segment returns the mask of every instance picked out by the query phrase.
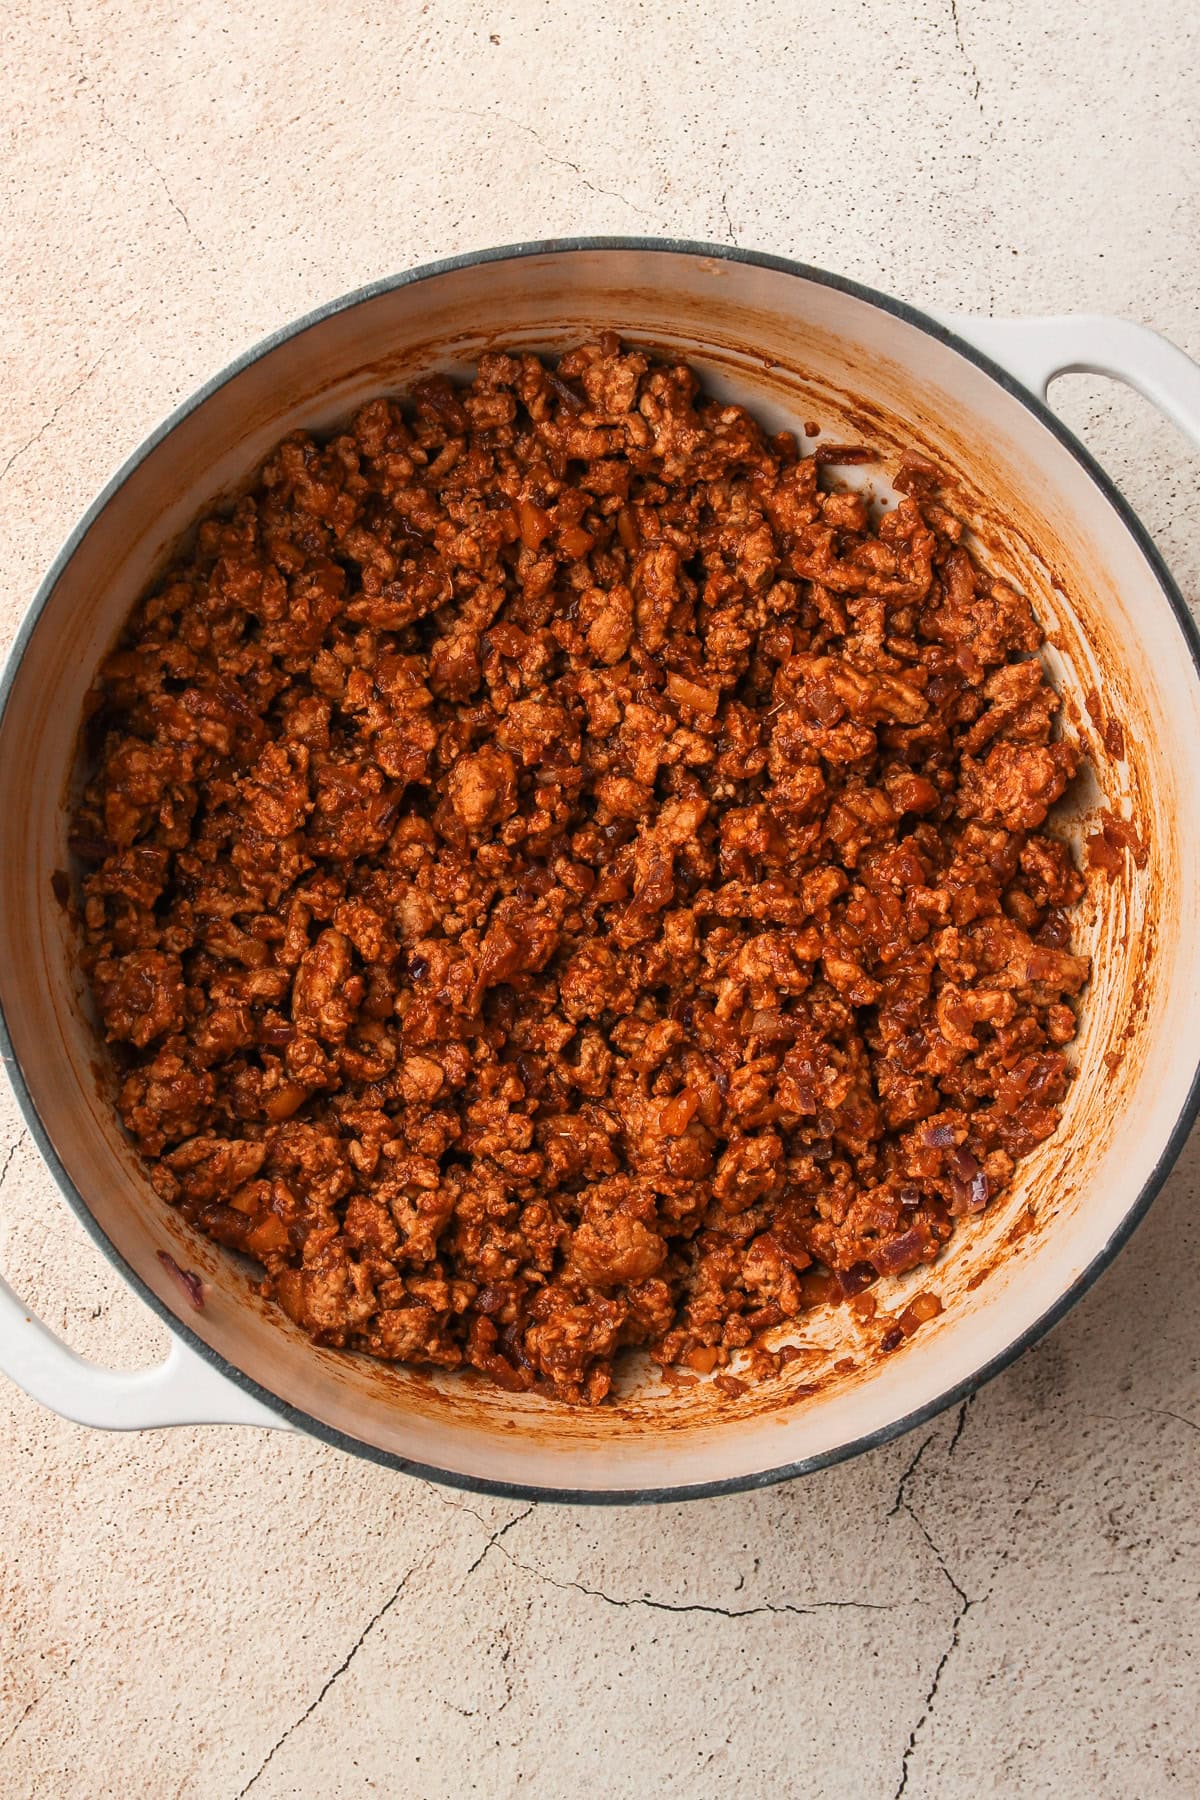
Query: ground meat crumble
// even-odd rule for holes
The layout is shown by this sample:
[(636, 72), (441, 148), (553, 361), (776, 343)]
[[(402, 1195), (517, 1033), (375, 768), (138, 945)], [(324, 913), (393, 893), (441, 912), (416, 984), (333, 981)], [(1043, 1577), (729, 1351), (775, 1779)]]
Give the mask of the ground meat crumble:
[(467, 1364), (511, 1391), (535, 1387), (571, 1403), (603, 1400), (621, 1347), (643, 1345), (662, 1363), (709, 1370), (809, 1307), (936, 1259), (960, 1220), (983, 1211), (1058, 1120), (1087, 959), (1071, 953), (1069, 911), (1084, 883), (1045, 821), (1080, 759), (1052, 730), (1058, 703), (1036, 656), (1042, 637), (1027, 600), (974, 561), (936, 469), (912, 455), (892, 474), (901, 499), (879, 516), (828, 478), (841, 452), (808, 457), (739, 408), (706, 398), (688, 367), (660, 364), (604, 335), (559, 360), (487, 353), (470, 385), (424, 379), (406, 403), (378, 398), (328, 443), (291, 435), (233, 511), (202, 523), (194, 549), (139, 606), (92, 692), (92, 775), (72, 831), (82, 877), (86, 972), (119, 1073), (119, 1110), (161, 1196), (208, 1236), (259, 1261), (268, 1294), (319, 1343), (448, 1368)]

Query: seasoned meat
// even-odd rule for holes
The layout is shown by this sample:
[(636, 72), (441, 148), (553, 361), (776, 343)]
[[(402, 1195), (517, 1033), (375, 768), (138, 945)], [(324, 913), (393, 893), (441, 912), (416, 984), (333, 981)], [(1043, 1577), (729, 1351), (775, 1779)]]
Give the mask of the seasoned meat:
[[(93, 694), (88, 737), (100, 745), (77, 820), (87, 975), (120, 1076), (119, 1110), (163, 1197), (205, 1233), (259, 1260), (266, 1294), (319, 1343), (450, 1368), (468, 1364), (511, 1392), (538, 1387), (567, 1402), (601, 1402), (625, 1346), (706, 1371), (818, 1301), (865, 1285), (935, 1259), (1009, 1183), (1017, 1160), (1057, 1125), (1086, 959), (1070, 949), (1070, 912), (1084, 884), (1046, 820), (1080, 762), (1037, 656), (1041, 633), (1026, 599), (975, 561), (937, 469), (909, 456), (895, 477), (901, 500), (878, 516), (824, 472), (858, 447), (810, 459), (740, 408), (707, 398), (689, 368), (657, 363), (606, 335), (558, 361), (489, 351), (466, 386), (432, 375), (405, 401), (380, 397), (326, 442), (298, 432), (279, 445), (250, 493), (201, 525), (193, 548), (137, 607)], [(747, 1368), (779, 1366), (757, 1346)]]

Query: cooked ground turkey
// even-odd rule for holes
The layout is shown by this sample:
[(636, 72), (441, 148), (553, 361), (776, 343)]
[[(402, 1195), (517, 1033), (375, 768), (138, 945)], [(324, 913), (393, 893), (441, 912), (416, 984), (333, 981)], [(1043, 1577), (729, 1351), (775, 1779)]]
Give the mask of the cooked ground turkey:
[[(1080, 759), (1053, 731), (1058, 703), (1037, 657), (1042, 634), (1026, 599), (974, 561), (935, 468), (913, 456), (892, 473), (902, 499), (880, 515), (824, 477), (853, 450), (802, 455), (791, 435), (768, 436), (745, 410), (706, 398), (688, 367), (661, 365), (605, 336), (560, 359), (487, 353), (468, 387), (436, 377), (364, 407), (341, 436), (284, 440), (247, 498), (201, 525), (195, 548), (139, 606), (94, 690), (92, 777), (76, 821), (91, 989), (119, 1070), (119, 1110), (161, 1196), (205, 1234), (258, 1260), (267, 1293), (318, 1342), (439, 1367), (471, 1366), (511, 1391), (536, 1387), (570, 1403), (603, 1400), (621, 1347), (643, 1345), (663, 1364), (710, 1368), (812, 1305), (937, 1258), (957, 1226), (1002, 1193), (1019, 1158), (1056, 1128), (1087, 959), (1071, 953), (1069, 909), (1084, 887), (1064, 845), (1042, 827)], [(778, 1366), (778, 1356), (752, 1350), (751, 1372)]]

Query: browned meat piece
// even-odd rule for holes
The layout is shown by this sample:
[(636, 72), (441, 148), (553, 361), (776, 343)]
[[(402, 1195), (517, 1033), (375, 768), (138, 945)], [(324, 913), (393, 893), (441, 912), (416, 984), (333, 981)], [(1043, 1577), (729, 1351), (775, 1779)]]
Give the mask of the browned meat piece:
[(511, 816), (516, 809), (516, 769), (512, 758), (507, 752), (485, 747), (473, 755), (464, 756), (453, 766), (448, 779), (448, 792), (455, 812), (469, 831), (478, 832)]
[[(618, 1207), (608, 1210), (590, 1203), (571, 1241), (568, 1266), (587, 1286), (597, 1289), (639, 1284), (659, 1271), (667, 1255), (666, 1240), (629, 1209)], [(645, 1210), (654, 1216), (653, 1196), (647, 1195)]]
[[(101, 1027), (120, 1061), (119, 1111), (162, 1196), (201, 1232), (258, 1260), (278, 1305), (320, 1344), (453, 1369), (464, 1362), (512, 1393), (537, 1388), (572, 1405), (602, 1402), (626, 1346), (711, 1374), (742, 1349), (748, 1379), (779, 1366), (761, 1336), (813, 1305), (850, 1296), (868, 1319), (871, 1282), (931, 1262), (1011, 1180), (1016, 1161), (1056, 1127), (1088, 959), (1072, 952), (1070, 911), (1085, 882), (1045, 822), (1079, 763), (1037, 653), (1042, 637), (1028, 600), (977, 565), (937, 468), (910, 455), (896, 477), (903, 499), (879, 518), (825, 472), (871, 452), (839, 445), (814, 458), (703, 392), (690, 369), (657, 363), (606, 334), (548, 366), (535, 356), (486, 352), (471, 384), (431, 376), (404, 401), (375, 399), (326, 443), (299, 432), (277, 448), (251, 492), (200, 525), (194, 549), (135, 612), (92, 697), (97, 755), (71, 838), (81, 863), (86, 966)], [(1134, 826), (1107, 815), (1089, 856), (1105, 873), (1144, 850)]]
[(967, 755), (962, 759), (958, 806), (961, 817), (998, 823), (1013, 831), (1030, 831), (1043, 823), (1050, 808), (1062, 795), (1079, 764), (1079, 752), (1074, 745), (1060, 742), (1043, 746), (1031, 746), (1002, 742), (995, 744), (982, 764)]
[(355, 1006), (364, 989), (363, 976), (352, 973), (352, 952), (349, 940), (336, 930), (326, 930), (302, 957), (294, 979), (292, 998), (292, 1019), (299, 1032), (333, 1041), (343, 1040), (354, 1017)]
[(183, 1023), (185, 994), (180, 961), (177, 956), (150, 949), (98, 960), (93, 969), (94, 990), (109, 1041), (127, 1041), (140, 1049), (171, 1031), (178, 1031)]

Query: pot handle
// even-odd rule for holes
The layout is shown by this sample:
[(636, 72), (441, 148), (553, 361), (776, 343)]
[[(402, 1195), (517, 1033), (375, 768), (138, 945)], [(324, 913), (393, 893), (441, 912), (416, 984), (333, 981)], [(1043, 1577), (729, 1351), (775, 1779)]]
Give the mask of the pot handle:
[(1128, 384), (1158, 407), (1187, 436), (1200, 447), (1200, 364), (1163, 336), (1147, 327), (1121, 318), (1087, 314), (1025, 319), (995, 319), (983, 316), (938, 313), (939, 322), (989, 357), (1044, 400), (1050, 383), (1057, 375), (1082, 372), (1106, 375)]
[(65, 1418), (88, 1426), (120, 1430), (187, 1424), (239, 1424), (291, 1429), (289, 1423), (229, 1380), (178, 1337), (173, 1337), (166, 1359), (151, 1369), (129, 1372), (109, 1370), (76, 1354), (28, 1311), (8, 1283), (0, 1277), (0, 1370), (34, 1399)]

